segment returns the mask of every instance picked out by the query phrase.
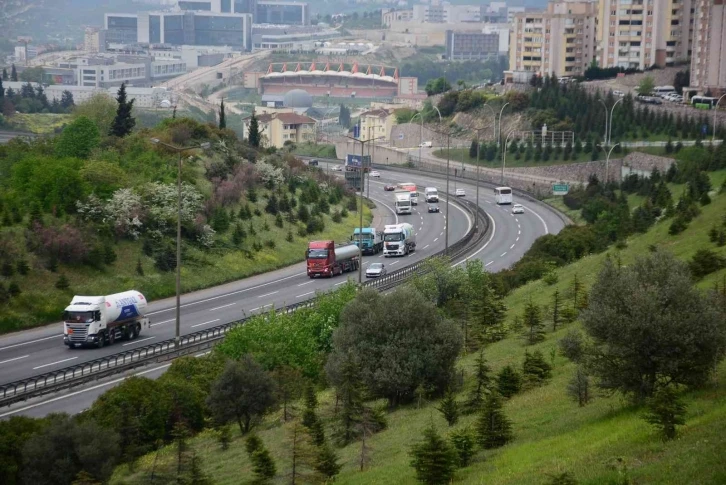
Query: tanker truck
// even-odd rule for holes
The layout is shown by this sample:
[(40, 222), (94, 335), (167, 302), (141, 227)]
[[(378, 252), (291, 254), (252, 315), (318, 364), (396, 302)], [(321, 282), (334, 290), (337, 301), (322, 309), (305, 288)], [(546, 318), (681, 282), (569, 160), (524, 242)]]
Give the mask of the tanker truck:
[(358, 270), (360, 250), (356, 244), (349, 244), (336, 246), (333, 240), (327, 241), (311, 241), (306, 253), (307, 273), (310, 278), (317, 276), (322, 276), (331, 277), (346, 272)]
[(416, 246), (414, 230), (413, 226), (408, 223), (403, 223), (392, 225), (386, 225), (384, 229), (384, 257), (395, 256), (405, 256), (410, 252), (415, 251)]
[(70, 304), (64, 311), (63, 337), (65, 345), (72, 349), (78, 346), (94, 346), (101, 349), (106, 343), (113, 344), (117, 339), (134, 340), (143, 329), (148, 329), (150, 325), (149, 319), (145, 315), (147, 304), (145, 297), (139, 292), (135, 290), (131, 290), (120, 293), (103, 296), (74, 296)]

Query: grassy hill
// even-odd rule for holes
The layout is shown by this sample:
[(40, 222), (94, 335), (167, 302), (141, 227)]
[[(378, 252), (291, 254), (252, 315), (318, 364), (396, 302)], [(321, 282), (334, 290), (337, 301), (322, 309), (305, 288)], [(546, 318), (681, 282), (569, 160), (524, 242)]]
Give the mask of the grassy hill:
[[(456, 484), (525, 484), (550, 483), (550, 475), (569, 471), (579, 483), (594, 484), (647, 483), (660, 484), (714, 484), (726, 482), (726, 463), (723, 459), (726, 439), (726, 362), (722, 362), (709, 385), (704, 389), (686, 394), (687, 416), (678, 438), (664, 443), (654, 429), (641, 418), (644, 409), (633, 406), (620, 396), (596, 395), (591, 404), (581, 408), (567, 397), (565, 388), (576, 366), (556, 352), (558, 339), (580, 323), (573, 323), (555, 332), (548, 331), (546, 341), (528, 349), (540, 349), (553, 365), (552, 379), (544, 386), (516, 395), (505, 404), (505, 412), (513, 422), (514, 441), (500, 449), (478, 453), (469, 467), (458, 470)], [(708, 230), (726, 214), (726, 194), (714, 195), (712, 203), (703, 207), (701, 215), (694, 219), (686, 230), (674, 237), (668, 234), (669, 221), (660, 221), (645, 234), (629, 237), (626, 247), (591, 256), (556, 270), (557, 282), (550, 285), (539, 279), (512, 292), (506, 299), (509, 322), (522, 313), (528, 299), (547, 306), (556, 288), (569, 299), (569, 289), (575, 277), (590, 286), (607, 255), (619, 257), (625, 266), (654, 247), (670, 251), (680, 259), (689, 260), (698, 249), (709, 248), (726, 257), (726, 247), (719, 248), (709, 241)], [(343, 469), (336, 482), (343, 484), (412, 484), (416, 482), (408, 453), (412, 444), (418, 441), (424, 429), (433, 422), (440, 433), (451, 431), (437, 409), (438, 402), (424, 402), (420, 408), (415, 405), (399, 408), (387, 415), (388, 428), (367, 439), (371, 462), (360, 472), (360, 441), (338, 450)], [(244, 442), (235, 429), (233, 442), (229, 451), (221, 451), (212, 430), (205, 432), (189, 442), (203, 462), (204, 471), (218, 484), (237, 484), (251, 481), (251, 464), (244, 450)], [(279, 413), (268, 417), (257, 431), (276, 461), (278, 474), (273, 483), (288, 483), (286, 476), (290, 468), (288, 433)], [(118, 469), (111, 483), (143, 483), (150, 475), (152, 470), (174, 462), (175, 447), (165, 447), (157, 454), (149, 454), (138, 462), (133, 472), (124, 466)], [(516, 334), (489, 346), (484, 353), (494, 374), (507, 364), (521, 367), (525, 347)], [(461, 357), (459, 365), (467, 376), (465, 391), (470, 388), (475, 354)], [(322, 417), (331, 418), (335, 404), (331, 392), (320, 394)], [(708, 288), (726, 276), (724, 269), (698, 282), (699, 287)], [(714, 187), (718, 187), (726, 176), (726, 171), (710, 173)], [(470, 425), (475, 418), (467, 415), (454, 428)], [(682, 192), (683, 186), (670, 185), (675, 196)]]

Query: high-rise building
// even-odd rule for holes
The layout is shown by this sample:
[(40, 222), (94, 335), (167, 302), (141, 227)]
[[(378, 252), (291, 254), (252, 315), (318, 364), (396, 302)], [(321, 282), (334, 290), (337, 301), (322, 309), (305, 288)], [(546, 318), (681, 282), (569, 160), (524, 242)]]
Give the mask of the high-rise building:
[(694, 91), (703, 94), (710, 91), (712, 95), (720, 95), (726, 93), (726, 0), (694, 0), (695, 7), (693, 44), (691, 60), (690, 88)]
[(499, 56), (500, 34), (497, 32), (492, 32), (486, 33), (479, 31), (470, 31), (464, 32), (458, 31), (446, 30), (446, 55), (448, 60), (478, 60), (495, 59)]
[(179, 0), (178, 5), (181, 10), (186, 11), (221, 13), (252, 14), (254, 23), (297, 25), (310, 25), (309, 7), (307, 3), (291, 1), (233, 0)]
[(673, 65), (677, 62), (687, 60), (690, 53), (690, 42), (692, 30), (692, 0), (600, 0), (598, 35), (599, 41), (598, 54), (599, 64), (603, 67), (617, 67), (643, 69), (656, 65), (661, 67)]
[(527, 71), (541, 75), (555, 74), (560, 77), (582, 75), (593, 60), (596, 40), (597, 2), (588, 0), (554, 0), (549, 3), (546, 11), (515, 13), (509, 47), (510, 71)]

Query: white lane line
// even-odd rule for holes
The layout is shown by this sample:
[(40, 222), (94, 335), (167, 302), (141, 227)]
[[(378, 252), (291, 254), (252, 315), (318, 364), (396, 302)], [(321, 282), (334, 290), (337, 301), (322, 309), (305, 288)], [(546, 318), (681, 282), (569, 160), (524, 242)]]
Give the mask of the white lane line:
[(258, 296), (258, 298), (262, 298), (273, 295), (280, 292), (278, 291), (280, 290), (276, 291), (262, 295)]
[(443, 236), (444, 232), (443, 234), (443, 230), (440, 234), (440, 236)]
[(423, 250), (427, 249), (430, 245), (426, 245), (423, 249)]
[(518, 242), (520, 238), (521, 237), (517, 237), (515, 241)]
[(401, 261), (396, 261), (392, 263), (390, 263), (390, 266), (392, 266), (399, 263)]
[(504, 257), (507, 253), (508, 252), (505, 252), (501, 254), (500, 257)]
[(518, 230), (518, 235), (521, 235), (521, 230)]
[(210, 309), (209, 311), (215, 311), (224, 308), (236, 305), (236, 303), (229, 303), (231, 304), (224, 305)]
[[(46, 401), (35, 403), (15, 410), (0, 414), (0, 419), (8, 416), (26, 411), (33, 408), (48, 404), (93, 390), (112, 385), (123, 381), (132, 376), (127, 376), (84, 389), (50, 399)], [(167, 368), (171, 366), (170, 363), (134, 374), (133, 376), (139, 376), (159, 370)]]
[(135, 341), (123, 344), (122, 345), (122, 346), (126, 346), (133, 345), (137, 343), (146, 341), (155, 338), (155, 336), (151, 336), (143, 339), (135, 340)]
[(310, 292), (308, 292), (301, 295), (296, 296), (295, 298), (301, 298), (315, 293), (312, 291)]
[(311, 281), (310, 281), (296, 285), (299, 287), (304, 286), (310, 284), (314, 282), (312, 279)]
[(33, 370), (39, 369), (45, 367), (51, 366), (57, 364), (77, 359), (79, 357), (73, 357), (71, 358), (70, 358), (51, 363), (45, 364), (35, 367), (33, 367)]
[(515, 216), (515, 220), (518, 224), (519, 222), (518, 218), (516, 218)]
[(370, 199), (375, 201), (378, 202), (389, 210), (393, 215), (395, 219), (395, 224), (399, 224), (399, 220), (398, 215), (394, 209), (381, 200), (373, 197), (370, 197)]
[(156, 326), (167, 323), (176, 321), (174, 320), (176, 319), (171, 319), (156, 323), (152, 323), (151, 327), (152, 326)]
[(456, 266), (463, 263), (469, 259), (473, 258), (487, 247), (493, 239), (495, 235), (496, 231), (496, 224), (494, 220), (491, 215), (487, 213), (487, 217), (488, 217), (491, 223), (492, 227), (492, 232), (489, 238), (485, 244), (469, 257), (465, 258), (452, 266)]
[(219, 321), (221, 319), (216, 319), (207, 322), (199, 323), (201, 324), (192, 325), (191, 328), (193, 328), (205, 325)]
[(439, 238), (438, 237), (434, 239), (433, 242), (437, 242)]
[(515, 244), (513, 244), (510, 246), (510, 250), (514, 248), (515, 246)]
[(23, 356), (9, 359), (2, 361), (0, 361), (0, 364), (2, 364), (14, 361), (23, 359), (28, 357), (30, 356), (29, 354)]
[(544, 219), (535, 211), (528, 207), (525, 207), (525, 208), (537, 217), (542, 223), (544, 227), (545, 233), (545, 234), (549, 234), (548, 226), (547, 225)]
[(491, 261), (487, 263), (486, 264), (485, 266), (487, 267), (495, 262), (493, 261)]
[(8, 349), (22, 346), (46, 340), (63, 337), (63, 334), (60, 334), (52, 336), (38, 339), (21, 343), (9, 345), (4, 347), (0, 347), (0, 351)]

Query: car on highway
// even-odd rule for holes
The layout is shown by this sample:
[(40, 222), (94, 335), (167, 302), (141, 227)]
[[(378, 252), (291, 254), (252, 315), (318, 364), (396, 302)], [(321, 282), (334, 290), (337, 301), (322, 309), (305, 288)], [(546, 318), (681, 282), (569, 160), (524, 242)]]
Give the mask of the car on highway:
[(386, 269), (384, 264), (380, 263), (372, 263), (366, 270), (366, 278), (373, 278), (382, 276), (386, 274)]
[(520, 204), (514, 204), (512, 208), (512, 213), (515, 214), (523, 214), (524, 212), (524, 207)]
[(316, 159), (310, 159), (308, 163), (309, 166), (317, 166), (319, 165), (319, 161)]
[(341, 165), (334, 165), (331, 170), (334, 171), (343, 171), (343, 166)]
[(439, 213), (440, 211), (439, 206), (435, 204), (431, 204), (429, 205), (428, 206), (428, 213)]
[(384, 188), (385, 191), (394, 191), (396, 187), (393, 185), (385, 185)]
[(374, 170), (370, 172), (369, 177), (378, 178), (382, 177), (381, 176), (380, 172)]
[(455, 192), (456, 197), (463, 197), (467, 194), (465, 194), (465, 190), (462, 188), (457, 188)]

